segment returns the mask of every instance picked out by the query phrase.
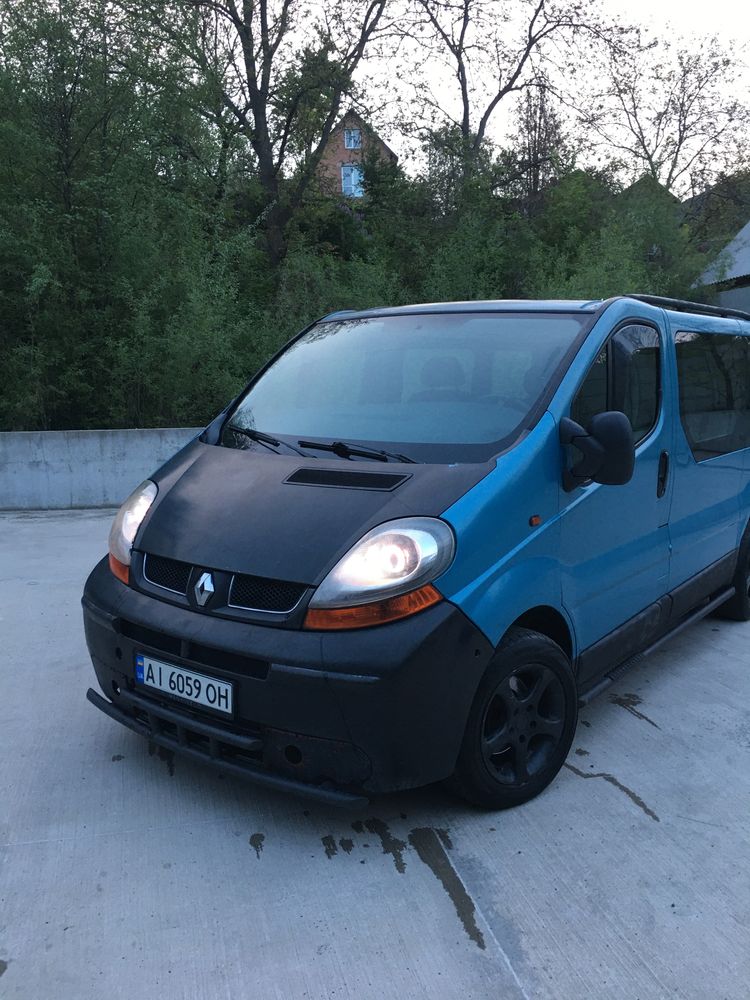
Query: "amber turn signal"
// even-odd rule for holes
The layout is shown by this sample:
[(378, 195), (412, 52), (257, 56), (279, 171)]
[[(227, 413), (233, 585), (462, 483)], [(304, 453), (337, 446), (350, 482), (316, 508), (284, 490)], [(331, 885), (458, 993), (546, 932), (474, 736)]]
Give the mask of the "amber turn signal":
[(410, 616), (423, 610), (442, 600), (440, 593), (429, 583), (406, 594), (359, 606), (327, 609), (312, 608), (308, 610), (304, 624), (305, 629), (318, 630), (339, 630), (360, 628), (381, 624)]
[(109, 554), (109, 566), (112, 573), (125, 584), (129, 584), (129, 567), (115, 558), (112, 554)]

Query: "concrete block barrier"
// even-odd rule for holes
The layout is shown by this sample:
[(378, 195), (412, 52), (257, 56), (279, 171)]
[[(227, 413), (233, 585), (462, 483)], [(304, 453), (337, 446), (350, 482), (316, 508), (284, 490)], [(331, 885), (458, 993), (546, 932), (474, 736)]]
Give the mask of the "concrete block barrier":
[(30, 432), (0, 432), (0, 510), (26, 510), (109, 507), (118, 505), (137, 485), (197, 434), (202, 428), (157, 428), (142, 429)]

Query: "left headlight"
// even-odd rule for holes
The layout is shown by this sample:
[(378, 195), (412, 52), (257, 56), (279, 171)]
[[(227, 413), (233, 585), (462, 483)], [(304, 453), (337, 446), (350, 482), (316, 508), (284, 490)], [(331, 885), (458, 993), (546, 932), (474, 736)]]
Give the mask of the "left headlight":
[(305, 624), (307, 628), (324, 629), (363, 627), (405, 617), (437, 602), (442, 597), (430, 582), (440, 575), (452, 561), (455, 549), (454, 533), (444, 521), (429, 517), (408, 517), (381, 524), (364, 535), (330, 571), (318, 587), (311, 600)]
[(112, 525), (109, 536), (109, 564), (112, 571), (123, 583), (128, 583), (132, 547), (137, 532), (158, 492), (158, 488), (154, 482), (147, 480), (142, 483), (127, 499), (120, 508)]

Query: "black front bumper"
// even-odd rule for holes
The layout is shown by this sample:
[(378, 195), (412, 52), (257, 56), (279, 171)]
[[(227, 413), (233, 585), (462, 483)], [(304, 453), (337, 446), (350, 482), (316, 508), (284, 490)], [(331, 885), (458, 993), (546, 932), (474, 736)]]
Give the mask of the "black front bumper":
[[(493, 650), (486, 638), (457, 608), (446, 601), (404, 621), (352, 632), (308, 632), (228, 620), (182, 609), (121, 584), (110, 572), (104, 559), (91, 573), (84, 590), (83, 609), (87, 643), (104, 698), (90, 690), (89, 700), (111, 717), (161, 745), (262, 784), (341, 804), (362, 802), (366, 794), (419, 786), (447, 777), (453, 771), (474, 692)], [(134, 658), (138, 652), (234, 683), (235, 713), (231, 721), (135, 686)]]

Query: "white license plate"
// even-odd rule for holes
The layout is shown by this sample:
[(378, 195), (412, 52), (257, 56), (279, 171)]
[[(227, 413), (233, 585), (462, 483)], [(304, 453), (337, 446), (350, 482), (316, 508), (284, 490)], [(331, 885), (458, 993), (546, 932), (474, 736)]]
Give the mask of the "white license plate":
[(135, 658), (135, 675), (137, 684), (156, 689), (180, 700), (203, 706), (228, 715), (233, 713), (233, 685), (217, 678), (199, 674), (181, 667), (155, 660), (142, 654), (137, 654)]

